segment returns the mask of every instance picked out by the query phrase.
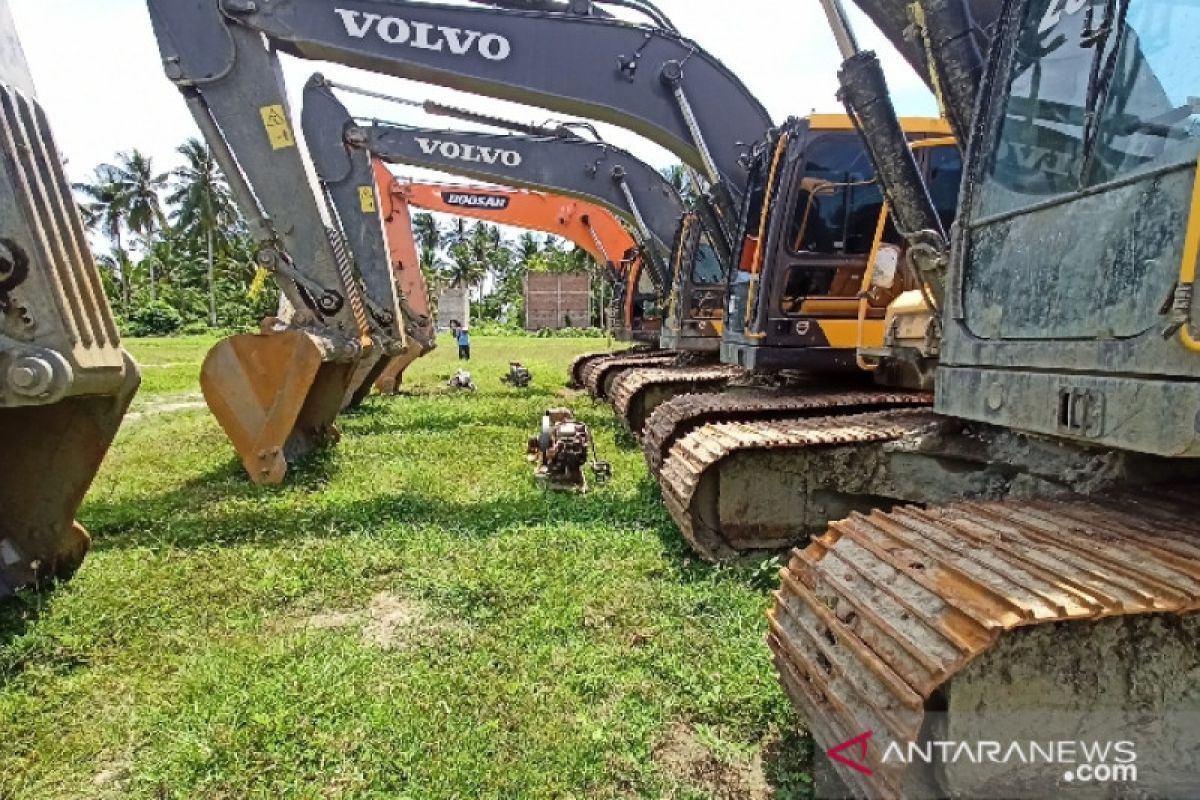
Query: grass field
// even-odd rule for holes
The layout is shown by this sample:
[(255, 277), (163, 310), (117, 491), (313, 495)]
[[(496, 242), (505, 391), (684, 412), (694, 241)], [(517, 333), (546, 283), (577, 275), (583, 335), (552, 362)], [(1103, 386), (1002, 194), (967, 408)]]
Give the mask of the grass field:
[[(601, 340), (476, 338), (471, 368), (480, 392), (450, 396), (443, 386), (457, 364), (448, 344), (410, 369), (406, 396), (373, 399), (341, 420), (341, 444), (310, 459), (274, 490), (251, 486), (214, 420), (196, 403), (198, 366), (211, 339), (129, 342), (145, 373), (142, 392), (81, 513), (95, 546), (75, 580), (53, 592), (28, 594), (0, 609), (0, 798), (328, 798), (807, 797), (809, 742), (777, 684), (764, 641), (764, 615), (774, 574), (770, 564), (716, 570), (685, 550), (634, 445), (619, 434), (610, 409), (561, 388), (572, 356), (604, 346)], [(615, 480), (582, 497), (542, 493), (533, 483), (523, 448), (546, 407), (565, 403), (595, 427), (602, 456), (614, 461)], [(499, 383), (510, 357), (526, 362), (536, 385), (520, 391)]]

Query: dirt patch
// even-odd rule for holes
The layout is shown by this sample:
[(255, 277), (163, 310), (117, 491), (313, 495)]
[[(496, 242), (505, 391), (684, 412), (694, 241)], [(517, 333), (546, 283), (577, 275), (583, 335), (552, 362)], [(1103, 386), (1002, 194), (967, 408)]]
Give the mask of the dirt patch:
[(426, 618), (422, 608), (413, 602), (393, 594), (382, 592), (374, 597), (368, 612), (368, 619), (362, 630), (363, 641), (385, 649), (390, 649), (403, 645), (414, 630), (419, 629)]
[(324, 611), (305, 618), (298, 627), (309, 631), (332, 630), (359, 626), (362, 640), (366, 643), (382, 649), (397, 649), (415, 642), (421, 635), (429, 633), (428, 614), (421, 604), (390, 592), (378, 592), (366, 609)]
[(175, 396), (144, 404), (137, 408), (137, 410), (126, 414), (124, 420), (125, 424), (134, 423), (149, 417), (189, 410), (199, 409), (207, 407), (201, 394), (192, 394)]
[(701, 791), (707, 796), (721, 800), (768, 800), (773, 794), (765, 774), (762, 756), (757, 752), (749, 759), (717, 754), (705, 743), (692, 726), (678, 722), (671, 727), (654, 752), (655, 760), (663, 771), (681, 782)]
[(129, 764), (124, 762), (110, 763), (94, 775), (92, 784), (98, 796), (122, 796), (131, 776), (131, 769)]

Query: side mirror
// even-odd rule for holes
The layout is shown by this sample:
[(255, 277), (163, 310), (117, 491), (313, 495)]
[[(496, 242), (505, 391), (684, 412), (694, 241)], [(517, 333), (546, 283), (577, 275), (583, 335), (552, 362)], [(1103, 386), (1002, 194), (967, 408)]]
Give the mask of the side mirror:
[(886, 290), (894, 287), (899, 268), (901, 256), (901, 248), (891, 244), (881, 244), (878, 248), (875, 256), (871, 282), (873, 287)]

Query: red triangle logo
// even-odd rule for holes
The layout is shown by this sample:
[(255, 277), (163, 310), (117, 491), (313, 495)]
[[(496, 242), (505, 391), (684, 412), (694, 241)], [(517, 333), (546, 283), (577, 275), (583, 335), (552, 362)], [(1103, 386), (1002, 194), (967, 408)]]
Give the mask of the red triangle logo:
[[(868, 776), (872, 775), (873, 771), (866, 765), (868, 750), (868, 744), (873, 735), (873, 731), (866, 732), (835, 746), (826, 751), (829, 757), (840, 764), (847, 766)], [(845, 751), (851, 751), (851, 755), (845, 755)], [(857, 755), (853, 754), (856, 749)]]

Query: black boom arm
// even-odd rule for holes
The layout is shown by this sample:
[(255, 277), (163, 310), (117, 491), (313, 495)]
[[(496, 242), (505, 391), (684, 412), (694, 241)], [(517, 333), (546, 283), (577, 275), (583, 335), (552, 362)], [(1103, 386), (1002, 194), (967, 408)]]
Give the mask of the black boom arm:
[[(680, 196), (657, 170), (622, 150), (607, 144), (578, 138), (440, 130), (378, 123), (359, 125), (327, 84), (317, 75), (305, 86), (303, 119), (306, 140), (321, 179), (329, 188), (345, 224), (361, 220), (366, 227), (359, 235), (346, 228), (352, 247), (381, 247), (382, 236), (375, 232), (373, 216), (362, 213), (360, 196), (370, 184), (370, 157), (512, 187), (540, 190), (579, 198), (608, 208), (629, 224), (647, 253), (657, 287), (669, 287), (667, 256), (684, 209)], [(359, 259), (372, 256), (356, 249)]]

